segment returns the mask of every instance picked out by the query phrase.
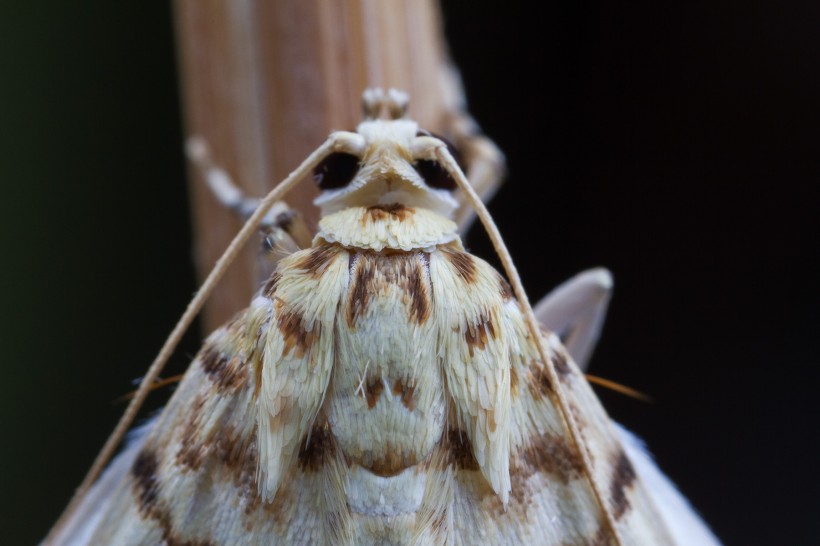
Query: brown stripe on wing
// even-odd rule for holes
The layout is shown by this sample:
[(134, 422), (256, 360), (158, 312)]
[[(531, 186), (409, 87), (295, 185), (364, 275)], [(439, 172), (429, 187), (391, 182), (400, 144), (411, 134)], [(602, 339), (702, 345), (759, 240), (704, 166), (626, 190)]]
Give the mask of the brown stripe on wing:
[(429, 254), (422, 252), (361, 252), (350, 256), (351, 272), (351, 287), (348, 294), (346, 306), (347, 323), (351, 328), (355, 327), (356, 320), (365, 312), (373, 296), (384, 293), (390, 286), (398, 287), (406, 294), (408, 306), (408, 320), (419, 325), (423, 324), (430, 318), (432, 305), (430, 293), (429, 266)]
[(514, 295), (513, 291), (510, 285), (506, 279), (502, 275), (496, 271), (495, 272), (498, 284), (499, 292), (502, 298), (505, 302), (513, 299)]
[(282, 276), (279, 271), (275, 271), (268, 279), (263, 286), (262, 293), (264, 296), (270, 299), (273, 299), (279, 282)]
[(384, 384), (382, 378), (380, 377), (372, 377), (368, 379), (363, 394), (366, 400), (369, 409), (373, 409), (376, 405), (384, 389)]
[(213, 345), (209, 345), (203, 351), (201, 355), (202, 369), (219, 390), (235, 390), (244, 386), (247, 381), (248, 372), (246, 363), (241, 360), (239, 356), (234, 356), (230, 358), (217, 347)]
[(300, 258), (292, 265), (293, 268), (304, 270), (314, 277), (319, 277), (328, 265), (332, 262), (342, 249), (338, 245), (327, 244), (314, 247), (300, 254)]
[(497, 339), (496, 329), (492, 318), (487, 318), (487, 321), (468, 327), (464, 333), (465, 338), (471, 359), (475, 356), (475, 350), (484, 350), (491, 340)]
[(442, 249), (443, 256), (451, 263), (456, 271), (466, 284), (474, 284), (477, 279), (477, 267), (474, 258), (469, 253), (448, 249)]
[(570, 358), (565, 349), (561, 346), (556, 346), (550, 355), (552, 360), (553, 365), (560, 379), (563, 380), (572, 372), (568, 362)]
[(159, 491), (158, 461), (156, 454), (152, 451), (145, 449), (139, 453), (131, 470), (132, 477), (134, 478), (136, 493), (140, 512), (147, 516), (156, 508)]
[(320, 425), (316, 424), (311, 431), (310, 436), (305, 438), (300, 442), (301, 446), (297, 458), (299, 468), (304, 472), (315, 473), (321, 471), (326, 464), (337, 454), (336, 440), (327, 424)]
[(159, 463), (157, 455), (152, 450), (145, 448), (138, 455), (131, 470), (131, 475), (134, 482), (133, 488), (140, 514), (156, 523), (167, 546), (212, 546), (211, 541), (191, 540), (180, 537), (174, 530), (170, 511), (160, 499), (159, 491), (162, 479), (159, 473)]
[(299, 359), (303, 358), (312, 345), (318, 341), (320, 337), (322, 329), (322, 324), (315, 320), (310, 331), (306, 330), (304, 317), (297, 311), (284, 305), (278, 301), (278, 313), (277, 326), (283, 337), (284, 343), (283, 356), (288, 355), (294, 348), (293, 358)]
[(582, 476), (583, 468), (581, 460), (575, 449), (561, 436), (551, 433), (545, 433), (529, 439), (529, 444), (523, 447), (519, 454), (515, 457), (511, 472), (518, 473), (527, 478), (536, 472), (540, 472), (551, 475), (553, 479), (565, 484)]
[(549, 399), (553, 392), (553, 386), (550, 380), (548, 371), (544, 365), (539, 361), (533, 360), (528, 368), (527, 383), (532, 398), (537, 401)]
[(450, 428), (448, 431), (444, 440), (448, 455), (447, 460), (450, 465), (459, 470), (479, 472), (480, 468), (475, 458), (473, 448), (467, 435), (463, 430)]
[(634, 469), (626, 454), (623, 450), (619, 450), (614, 456), (612, 479), (610, 486), (611, 502), (614, 515), (617, 521), (622, 518), (631, 507), (627, 492), (634, 485), (636, 478), (636, 474)]
[(414, 397), (415, 391), (415, 385), (409, 384), (410, 380), (401, 379), (397, 379), (392, 388), (392, 394), (395, 396), (400, 396), (401, 403), (407, 410), (412, 412), (416, 407), (416, 401)]

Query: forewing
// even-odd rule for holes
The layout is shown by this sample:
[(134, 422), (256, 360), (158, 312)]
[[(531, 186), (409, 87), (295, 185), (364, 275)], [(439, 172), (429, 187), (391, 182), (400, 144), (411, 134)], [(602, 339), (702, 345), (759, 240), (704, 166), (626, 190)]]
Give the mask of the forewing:
[[(520, 308), (505, 282), (488, 264), (464, 253), (444, 253), (431, 261), (439, 313), (450, 312), (450, 322), (441, 326), (446, 340), (442, 346), (444, 374), (454, 407), (450, 431), (443, 444), (453, 476), (447, 487), (453, 490), (452, 523), (458, 541), (465, 544), (480, 543), (505, 544), (535, 543), (551, 545), (618, 544), (606, 522), (604, 510), (608, 510), (623, 544), (663, 545), (671, 543), (644, 491), (602, 407), (555, 335), (543, 334), (548, 355), (560, 378), (559, 385), (553, 385), (524, 321)], [(564, 389), (582, 437), (574, 440), (555, 396), (558, 388)], [(601, 506), (592, 488), (593, 479), (605, 496), (605, 506)], [(591, 476), (586, 469), (578, 449), (584, 449), (592, 463)], [(495, 441), (506, 447), (505, 457), (497, 453)], [(449, 302), (438, 301), (440, 293), (450, 294)], [(504, 493), (505, 479), (509, 479), (509, 498)], [(490, 416), (496, 417), (494, 432)]]
[(330, 379), (334, 358), (335, 316), (342, 293), (346, 292), (349, 277), (347, 253), (336, 246), (327, 245), (299, 252), (283, 260), (263, 294), (252, 303), (249, 323), (253, 331), (260, 331), (256, 352), (261, 348), (261, 387), (258, 416), (260, 457), (260, 485), (264, 499), (272, 499), (298, 451), (299, 445), (312, 426), (324, 398)]
[(602, 490), (607, 500), (607, 508), (612, 515), (619, 533), (626, 544), (673, 544), (672, 540), (655, 506), (624, 448), (616, 431), (615, 426), (606, 413), (583, 375), (554, 334), (548, 334), (546, 340), (559, 380), (559, 388), (563, 389), (569, 401), (572, 414), (592, 463), (593, 478)]
[(459, 431), (472, 446), (477, 465), (481, 473), (505, 504), (509, 495), (510, 373), (507, 356), (509, 350), (506, 336), (501, 335), (502, 309), (499, 304), (497, 274), (466, 252), (450, 248), (431, 255), (430, 267), (435, 292), (434, 303), (440, 331), (439, 352), (446, 382), (454, 404), (455, 420)]
[[(295, 300), (286, 287), (306, 278), (332, 279), (332, 256), (321, 270), (329, 275), (313, 275), (311, 250), (288, 257), (288, 264), (305, 266), (271, 280), (249, 310), (210, 336), (143, 443), (132, 445), (104, 476), (105, 502), (78, 515), (71, 528), (83, 530), (60, 536), (55, 544), (189, 544), (193, 545), (316, 544), (327, 540), (325, 493), (335, 487), (333, 473), (318, 469), (333, 466), (335, 461), (316, 460), (333, 458), (332, 436), (314, 423), (330, 374), (333, 321), (328, 322), (327, 335), (292, 316), (297, 310), (304, 317), (319, 317), (325, 304), (334, 308), (333, 295), (314, 290), (312, 299)], [(267, 491), (257, 484), (260, 473), (266, 480)], [(339, 267), (346, 279), (346, 256)], [(260, 440), (268, 443), (266, 455), (260, 448)]]

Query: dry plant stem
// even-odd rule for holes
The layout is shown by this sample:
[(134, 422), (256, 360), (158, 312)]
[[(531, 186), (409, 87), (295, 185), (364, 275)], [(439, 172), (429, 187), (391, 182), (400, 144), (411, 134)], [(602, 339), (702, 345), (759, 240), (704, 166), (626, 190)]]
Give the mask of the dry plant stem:
[[(541, 360), (544, 364), (551, 385), (560, 385), (558, 376), (543, 344), (537, 321), (522, 284), (516, 268), (498, 229), (480, 198), (475, 192), (444, 144), (435, 149), (436, 157), (454, 179), (467, 198), (489, 236), (494, 248), (500, 259), (525, 318), (530, 334), (535, 342)], [(610, 535), (618, 545), (622, 544), (611, 512), (606, 503), (606, 498), (595, 479), (589, 454), (582, 443), (580, 431), (562, 389), (556, 387), (553, 391), (558, 402), (563, 418), (571, 432), (572, 440), (583, 464), (584, 472), (589, 479), (595, 498), (603, 513)]]
[(75, 492), (70, 503), (45, 540), (45, 544), (49, 544), (53, 536), (69, 519), (83, 497), (96, 480), (113, 455), (134, 419), (156, 380), (184, 334), (227, 269), (235, 259), (248, 239), (257, 229), (264, 216), (275, 202), (282, 199), (292, 187), (302, 180), (333, 148), (336, 142), (332, 136), (304, 160), (302, 164), (264, 198), (255, 212), (247, 221), (220, 258), (176, 325), (148, 370), (120, 420), (108, 439), (82, 482)]

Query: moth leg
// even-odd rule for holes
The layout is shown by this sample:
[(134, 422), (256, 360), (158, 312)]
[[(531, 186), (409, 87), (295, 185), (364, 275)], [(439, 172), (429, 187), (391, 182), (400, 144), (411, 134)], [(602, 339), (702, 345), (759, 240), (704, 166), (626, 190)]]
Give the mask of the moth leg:
[[(258, 278), (260, 283), (268, 279), (275, 269), (280, 260), (296, 251), (310, 246), (314, 235), (299, 212), (289, 207), (283, 200), (274, 204), (259, 226), (261, 241), (258, 264)], [(206, 142), (198, 137), (191, 137), (187, 144), (187, 155), (198, 170), (214, 196), (223, 206), (232, 211), (244, 222), (255, 212), (261, 199), (247, 196), (232, 180), (229, 174), (212, 160)]]
[(585, 370), (597, 342), (603, 325), (612, 291), (613, 281), (610, 272), (603, 268), (595, 268), (579, 273), (554, 289), (534, 306), (535, 316), (541, 324), (558, 335), (581, 370)]
[[(506, 168), (504, 155), (494, 142), (484, 135), (479, 125), (468, 112), (465, 96), (460, 76), (456, 68), (451, 64), (444, 67), (441, 77), (441, 86), (446, 112), (444, 126), (447, 137), (452, 139), (453, 143), (461, 156), (467, 178), (483, 202), (489, 201), (498, 189), (506, 173)], [(460, 192), (457, 196), (460, 204), (454, 218), (462, 235), (467, 231), (475, 219), (475, 213)]]

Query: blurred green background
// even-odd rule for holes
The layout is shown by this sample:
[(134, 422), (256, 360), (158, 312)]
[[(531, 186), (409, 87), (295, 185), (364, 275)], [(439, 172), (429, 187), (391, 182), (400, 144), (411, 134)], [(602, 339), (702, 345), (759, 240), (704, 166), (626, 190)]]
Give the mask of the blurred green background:
[[(649, 406), (607, 392), (600, 393), (612, 415), (646, 439), (660, 462), (728, 544), (815, 544), (820, 531), (814, 512), (817, 483), (815, 427), (820, 296), (817, 263), (820, 97), (816, 28), (820, 5), (700, 2), (675, 5), (616, 2), (547, 4), (447, 1), (445, 11), (453, 53), (462, 70), (474, 115), (508, 155), (511, 178), (491, 206), (533, 299), (582, 268), (606, 264), (616, 275), (616, 293), (592, 372), (651, 393), (658, 402)], [(0, 8), (0, 168), (2, 371), (0, 475), (2, 543), (31, 544), (44, 537), (124, 407), (113, 403), (146, 368), (194, 290), (171, 12), (164, 2), (118, 3), (95, 1), (68, 3), (4, 3)], [(183, 370), (202, 336), (194, 330), (174, 357), (169, 374)], [(494, 260), (483, 236), (474, 233), (469, 242), (474, 252)], [(163, 403), (160, 393), (151, 399), (152, 409)]]

